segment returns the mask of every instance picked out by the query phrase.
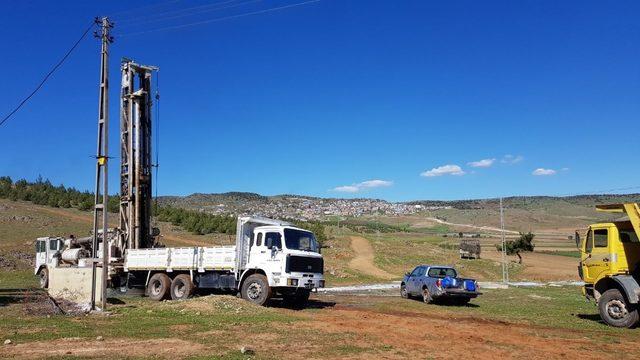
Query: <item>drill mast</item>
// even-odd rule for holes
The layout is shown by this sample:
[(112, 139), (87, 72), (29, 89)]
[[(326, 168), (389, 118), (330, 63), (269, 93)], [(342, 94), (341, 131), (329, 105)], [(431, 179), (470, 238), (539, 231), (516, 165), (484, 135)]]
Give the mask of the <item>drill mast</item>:
[(140, 65), (126, 58), (122, 64), (120, 131), (121, 160), (120, 169), (120, 193), (119, 224), (120, 234), (118, 248), (123, 251), (127, 249), (150, 248), (155, 244), (155, 237), (151, 227), (152, 181), (151, 132), (152, 134), (151, 113), (152, 102), (151, 97), (151, 83), (152, 71), (157, 70), (156, 67)]

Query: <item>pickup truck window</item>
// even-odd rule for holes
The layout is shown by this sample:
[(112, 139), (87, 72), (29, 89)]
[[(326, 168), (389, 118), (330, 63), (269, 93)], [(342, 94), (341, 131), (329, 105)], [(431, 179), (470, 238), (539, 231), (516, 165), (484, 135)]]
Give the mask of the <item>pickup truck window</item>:
[(592, 251), (593, 245), (593, 231), (591, 230), (589, 230), (587, 234), (585, 245), (585, 250), (588, 254), (589, 253)]
[(421, 267), (417, 267), (411, 272), (410, 276), (413, 277), (418, 276), (419, 270), (420, 272)]
[(598, 229), (594, 231), (594, 247), (599, 248), (606, 248), (608, 245), (608, 230), (606, 229)]
[(428, 274), (429, 277), (438, 278), (443, 278), (447, 276), (455, 278), (457, 275), (456, 271), (452, 268), (436, 268), (434, 267), (429, 269)]
[(426, 272), (426, 268), (422, 266), (418, 266), (412, 273), (411, 276), (416, 277), (424, 276), (425, 272)]

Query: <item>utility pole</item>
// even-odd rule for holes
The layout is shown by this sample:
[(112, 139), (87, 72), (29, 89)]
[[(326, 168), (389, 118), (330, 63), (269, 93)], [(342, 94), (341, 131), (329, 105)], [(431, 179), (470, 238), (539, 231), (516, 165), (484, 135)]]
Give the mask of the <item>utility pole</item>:
[[(92, 266), (92, 276), (91, 309), (95, 311), (96, 303), (97, 267), (99, 261), (102, 265), (101, 294), (101, 309), (106, 310), (106, 288), (108, 277), (109, 252), (107, 207), (108, 201), (108, 124), (109, 120), (108, 105), (108, 56), (109, 44), (113, 42), (113, 38), (110, 34), (110, 30), (113, 26), (106, 16), (100, 19), (96, 18), (95, 22), (101, 27), (94, 35), (101, 40), (101, 63), (99, 96), (98, 129), (96, 159), (96, 176), (93, 221)], [(99, 233), (101, 229), (102, 259), (98, 260)]]
[(506, 255), (506, 246), (504, 226), (503, 200), (501, 196), (500, 201), (500, 220), (501, 226), (502, 260), (502, 273), (503, 283), (507, 284), (509, 280), (508, 271), (508, 267), (506, 261), (507, 260)]

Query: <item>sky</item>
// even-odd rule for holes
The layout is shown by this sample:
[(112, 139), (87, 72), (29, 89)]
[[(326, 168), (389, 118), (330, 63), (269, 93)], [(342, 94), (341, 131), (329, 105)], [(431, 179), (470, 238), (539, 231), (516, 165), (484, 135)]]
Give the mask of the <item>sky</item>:
[[(461, 199), (524, 195), (565, 195), (627, 189), (615, 192), (638, 192), (640, 169), (637, 164), (640, 96), (640, 1), (530, 1), (222, 0), (127, 1), (4, 1), (0, 3), (0, 116), (8, 113), (24, 98), (79, 37), (95, 16), (110, 16), (115, 23), (110, 66), (110, 193), (118, 189), (118, 156), (120, 59), (125, 56), (143, 64), (158, 65), (159, 119), (154, 119), (159, 153), (158, 193), (162, 195), (240, 191), (264, 194), (296, 194), (326, 197), (369, 197), (397, 201), (424, 199)], [(33, 180), (40, 175), (54, 183), (88, 190), (94, 187), (99, 73), (99, 41), (89, 35), (35, 96), (0, 128), (0, 175)]]

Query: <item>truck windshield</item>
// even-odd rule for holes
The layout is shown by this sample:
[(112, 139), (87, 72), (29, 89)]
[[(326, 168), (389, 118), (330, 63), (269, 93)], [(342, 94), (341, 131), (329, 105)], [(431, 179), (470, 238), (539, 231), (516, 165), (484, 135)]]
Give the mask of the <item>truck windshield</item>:
[(319, 248), (318, 244), (313, 233), (306, 231), (292, 229), (284, 229), (285, 243), (287, 248), (293, 250), (300, 250), (305, 251), (318, 252)]

